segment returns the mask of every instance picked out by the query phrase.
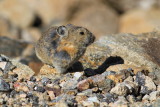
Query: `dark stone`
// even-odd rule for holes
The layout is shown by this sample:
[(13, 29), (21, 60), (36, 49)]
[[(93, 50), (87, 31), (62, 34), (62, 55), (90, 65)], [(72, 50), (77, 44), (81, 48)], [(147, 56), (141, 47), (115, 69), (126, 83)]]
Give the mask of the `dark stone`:
[(12, 82), (16, 82), (18, 79), (18, 75), (16, 74), (12, 75), (8, 75), (8, 80), (9, 78)]
[(45, 89), (43, 87), (39, 86), (35, 86), (34, 89), (36, 91), (44, 93), (45, 91)]
[(1, 55), (0, 56), (0, 62), (5, 61), (9, 61), (9, 58), (5, 57), (7, 56)]
[(0, 52), (1, 54), (5, 54), (6, 56), (13, 57), (17, 57), (21, 55), (23, 51), (28, 45), (28, 43), (15, 40), (5, 37), (0, 36)]
[(156, 85), (160, 84), (160, 72), (158, 71), (154, 71), (156, 72), (150, 72), (148, 75), (154, 82)]
[(8, 62), (7, 63), (5, 67), (4, 72), (5, 73), (7, 73), (12, 70), (16, 68), (16, 66), (14, 66), (10, 61)]
[(105, 99), (107, 103), (110, 103), (115, 101), (115, 96), (112, 94), (108, 93), (107, 92), (105, 96), (106, 98)]
[(115, 75), (117, 73), (114, 71), (107, 71), (101, 74), (105, 76), (111, 75)]
[(100, 94), (101, 93), (96, 93), (96, 95), (99, 101), (103, 101), (104, 97), (105, 99), (104, 95)]
[(45, 85), (49, 82), (49, 78), (45, 77), (44, 78), (43, 77), (41, 81), (43, 85)]
[(132, 68), (128, 68), (127, 70), (129, 71), (133, 71)]
[(0, 80), (0, 91), (10, 91), (10, 87), (9, 83), (5, 82), (1, 77)]
[(136, 101), (142, 101), (142, 97), (143, 97), (141, 93), (140, 95), (136, 97)]
[(149, 88), (145, 86), (141, 86), (141, 88), (140, 93), (144, 95), (144, 94), (148, 94), (152, 92), (152, 91), (147, 89)]
[(69, 107), (77, 107), (77, 102), (74, 98), (74, 96), (70, 96), (66, 97), (66, 102)]
[(99, 88), (103, 90), (104, 92), (108, 92), (112, 89), (110, 88), (113, 88), (115, 85), (114, 81), (113, 81), (109, 79), (104, 79), (103, 81), (99, 82), (97, 83), (99, 84), (97, 84)]
[(35, 82), (36, 82), (36, 79), (33, 75), (30, 79), (30, 81)]
[(55, 99), (51, 100), (52, 103), (56, 103), (63, 99), (65, 96), (66, 98), (65, 94), (63, 94), (61, 95), (56, 97)]
[(28, 94), (27, 92), (27, 97), (29, 98), (33, 97), (33, 95), (30, 91)]
[(39, 98), (37, 96), (33, 96), (32, 98), (31, 96), (31, 102), (33, 103), (33, 107), (38, 107)]
[(10, 92), (10, 96), (11, 98), (15, 97), (16, 94), (18, 94), (18, 92), (14, 90)]
[(57, 79), (51, 79), (51, 83), (54, 84), (59, 84), (60, 78), (55, 78)]
[(145, 76), (142, 72), (138, 72), (136, 75), (136, 79), (135, 80), (137, 84), (138, 82), (138, 85), (143, 86), (145, 85)]

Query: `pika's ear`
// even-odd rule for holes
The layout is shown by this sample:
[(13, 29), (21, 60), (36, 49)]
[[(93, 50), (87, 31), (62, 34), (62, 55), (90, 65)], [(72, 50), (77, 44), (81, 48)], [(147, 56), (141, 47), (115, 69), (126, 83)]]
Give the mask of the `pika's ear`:
[(58, 35), (63, 36), (61, 37), (66, 36), (68, 35), (68, 33), (67, 28), (64, 26), (59, 26), (57, 29), (57, 31)]

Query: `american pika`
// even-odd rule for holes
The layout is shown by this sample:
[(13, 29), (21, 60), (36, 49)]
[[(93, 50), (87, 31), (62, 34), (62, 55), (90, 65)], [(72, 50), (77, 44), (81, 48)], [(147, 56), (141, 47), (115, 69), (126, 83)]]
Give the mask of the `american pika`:
[(89, 45), (94, 42), (95, 38), (95, 37), (90, 31), (85, 28), (79, 26), (75, 26), (71, 24), (69, 24), (65, 26), (58, 26), (52, 27), (46, 31), (38, 41), (35, 46), (35, 49), (37, 57), (44, 63), (52, 66), (60, 73), (65, 73), (69, 67), (71, 67), (75, 62), (79, 60), (79, 59), (84, 53), (88, 45)]

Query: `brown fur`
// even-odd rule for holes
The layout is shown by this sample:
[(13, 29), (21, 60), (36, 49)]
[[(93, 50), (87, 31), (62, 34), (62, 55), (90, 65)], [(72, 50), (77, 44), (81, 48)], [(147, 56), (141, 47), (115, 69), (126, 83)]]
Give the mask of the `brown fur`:
[(44, 34), (39, 40), (36, 44), (35, 47), (36, 54), (37, 56), (42, 62), (52, 66), (55, 67), (58, 72), (63, 73), (74, 63), (83, 55), (88, 45), (89, 45), (94, 42), (95, 37), (94, 36), (94, 35), (85, 28), (76, 26), (70, 24), (70, 25), (63, 26), (57, 27), (58, 26), (50, 28), (47, 32), (44, 33)]

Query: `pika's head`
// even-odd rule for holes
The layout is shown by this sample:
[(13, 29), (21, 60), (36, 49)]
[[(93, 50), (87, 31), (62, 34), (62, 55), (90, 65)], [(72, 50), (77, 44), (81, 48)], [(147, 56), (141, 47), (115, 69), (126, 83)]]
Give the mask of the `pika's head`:
[(67, 40), (67, 43), (72, 43), (79, 46), (87, 46), (94, 42), (95, 38), (95, 37), (90, 31), (85, 28), (79, 26), (75, 26), (71, 24), (69, 24), (65, 26), (61, 26), (57, 27), (56, 31), (57, 33), (60, 37), (60, 41), (65, 43)]

